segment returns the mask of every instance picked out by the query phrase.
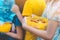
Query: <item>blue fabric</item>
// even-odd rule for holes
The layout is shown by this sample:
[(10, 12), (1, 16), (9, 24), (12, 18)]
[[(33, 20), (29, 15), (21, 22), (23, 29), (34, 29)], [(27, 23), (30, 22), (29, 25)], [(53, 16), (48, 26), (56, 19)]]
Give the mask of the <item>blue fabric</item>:
[(14, 3), (14, 1), (12, 0), (0, 0), (0, 24), (3, 24), (5, 22), (12, 22), (14, 16), (15, 16), (14, 12), (11, 11), (12, 6)]
[(15, 16), (13, 20), (14, 25), (17, 26), (22, 26), (22, 25), (17, 16)]

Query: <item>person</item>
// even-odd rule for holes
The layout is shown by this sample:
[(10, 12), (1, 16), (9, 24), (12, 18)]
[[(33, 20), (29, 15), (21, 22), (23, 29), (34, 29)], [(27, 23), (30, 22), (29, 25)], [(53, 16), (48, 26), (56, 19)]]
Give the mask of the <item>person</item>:
[[(22, 24), (23, 26), (22, 27), (26, 30), (31, 31), (29, 32), (33, 33), (38, 36), (44, 40), (60, 40), (59, 37), (60, 39), (60, 0), (50, 0), (52, 1), (48, 3), (45, 11), (42, 16), (42, 17), (47, 18), (48, 18), (48, 22), (47, 29), (44, 31), (41, 30), (37, 30), (37, 29), (27, 25), (25, 21), (23, 20)], [(19, 16), (18, 17), (20, 20)]]
[[(37, 16), (41, 16), (46, 6), (45, 1), (44, 0), (26, 0), (26, 2), (25, 1), (24, 8), (23, 9), (22, 15), (25, 18), (25, 17), (28, 17), (31, 16), (33, 14), (37, 15)], [(18, 7), (16, 7), (17, 9), (12, 11), (17, 11), (17, 14), (16, 15), (19, 16), (18, 11), (17, 10), (19, 10), (19, 8)], [(26, 40), (31, 40), (36, 39), (31, 37), (31, 38), (28, 38), (26, 37)], [(34, 1), (35, 1), (35, 2)], [(38, 4), (38, 5), (37, 4)], [(36, 6), (37, 5), (37, 6)], [(14, 8), (15, 9), (15, 8)], [(40, 9), (39, 8), (40, 8)]]
[[(5, 24), (7, 22), (12, 24), (12, 28), (10, 32), (2, 32), (4, 33), (0, 32), (1, 33), (0, 38), (0, 39), (5, 40), (5, 39), (8, 40), (17, 40), (15, 39), (22, 40), (23, 38), (22, 26), (21, 28), (22, 25), (18, 18), (17, 17), (15, 13), (14, 15), (14, 11), (13, 13), (12, 8), (15, 7), (13, 6), (17, 4), (14, 3), (14, 0), (0, 0), (0, 24), (4, 25), (2, 24)], [(16, 10), (16, 9), (15, 8), (15, 10)], [(19, 12), (20, 14), (20, 11)], [(6, 25), (7, 27), (7, 24)], [(14, 24), (14, 25), (13, 26), (13, 24)], [(0, 25), (0, 26), (1, 26), (2, 25)], [(16, 31), (15, 32), (15, 30), (16, 30)]]
[[(32, 14), (39, 16), (41, 16), (46, 6), (45, 1), (43, 0), (27, 0), (24, 5), (24, 6), (23, 10), (22, 15), (24, 18), (27, 17), (34, 15)], [(29, 34), (26, 30), (25, 39), (26, 40), (36, 40), (36, 36), (34, 34), (30, 34), (30, 31)], [(36, 7), (36, 5), (37, 5), (37, 6)], [(28, 38), (28, 36), (29, 36), (29, 37)]]

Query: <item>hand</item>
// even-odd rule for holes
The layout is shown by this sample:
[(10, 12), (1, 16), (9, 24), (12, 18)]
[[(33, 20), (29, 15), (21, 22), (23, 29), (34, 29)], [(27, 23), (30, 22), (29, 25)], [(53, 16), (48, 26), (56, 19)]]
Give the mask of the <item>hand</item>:
[(27, 19), (23, 18), (22, 23), (22, 27), (24, 28), (28, 26), (26, 22), (26, 20)]
[(12, 9), (11, 10), (16, 13), (20, 12), (19, 11), (19, 7), (17, 5), (13, 5)]

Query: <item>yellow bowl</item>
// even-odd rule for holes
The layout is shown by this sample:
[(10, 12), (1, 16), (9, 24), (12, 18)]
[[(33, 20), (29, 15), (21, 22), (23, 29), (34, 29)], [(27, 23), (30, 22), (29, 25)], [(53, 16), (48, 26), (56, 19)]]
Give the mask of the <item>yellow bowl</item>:
[(0, 32), (9, 32), (12, 26), (12, 24), (7, 22), (2, 25), (0, 25)]
[(26, 18), (26, 21), (29, 26), (42, 30), (45, 30), (47, 26), (48, 22), (48, 19), (46, 18), (44, 18), (36, 16), (32, 18), (33, 17), (30, 17)]

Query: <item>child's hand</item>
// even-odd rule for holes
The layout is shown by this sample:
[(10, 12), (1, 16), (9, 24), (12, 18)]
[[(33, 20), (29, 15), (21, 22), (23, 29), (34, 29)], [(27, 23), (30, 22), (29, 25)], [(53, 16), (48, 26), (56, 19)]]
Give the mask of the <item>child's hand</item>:
[(22, 23), (22, 27), (24, 28), (28, 26), (26, 22), (25, 18), (23, 18)]
[(12, 9), (11, 10), (16, 13), (20, 12), (19, 9), (20, 8), (16, 5), (13, 5)]

